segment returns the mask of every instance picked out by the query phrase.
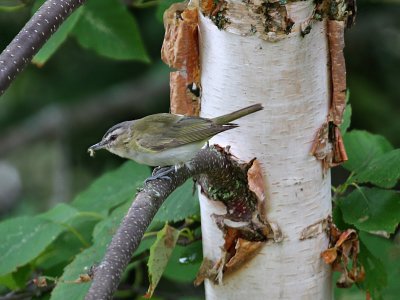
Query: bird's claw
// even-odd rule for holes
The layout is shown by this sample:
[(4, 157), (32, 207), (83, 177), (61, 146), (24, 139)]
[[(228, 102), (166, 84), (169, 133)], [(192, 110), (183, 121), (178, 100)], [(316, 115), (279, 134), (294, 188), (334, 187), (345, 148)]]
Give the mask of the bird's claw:
[(152, 175), (146, 179), (144, 183), (146, 184), (151, 181), (158, 179), (165, 179), (171, 181), (173, 180), (168, 176), (166, 176), (175, 170), (175, 166), (170, 166), (168, 167), (157, 167), (153, 170)]

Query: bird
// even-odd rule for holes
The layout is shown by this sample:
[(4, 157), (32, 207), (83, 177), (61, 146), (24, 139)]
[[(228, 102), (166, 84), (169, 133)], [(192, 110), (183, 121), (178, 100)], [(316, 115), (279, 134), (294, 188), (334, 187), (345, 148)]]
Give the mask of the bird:
[(264, 109), (261, 104), (255, 104), (215, 118), (206, 118), (194, 116), (188, 116), (166, 113), (160, 113), (147, 116), (140, 119), (127, 121), (119, 123), (111, 127), (104, 135), (101, 141), (89, 147), (88, 150), (90, 156), (94, 156), (95, 151), (105, 149), (112, 153), (124, 158), (133, 160), (140, 164), (157, 167), (146, 181), (153, 180), (160, 178), (168, 178), (168, 174), (191, 160), (204, 146), (210, 138), (222, 132), (236, 128), (238, 125), (230, 122)]

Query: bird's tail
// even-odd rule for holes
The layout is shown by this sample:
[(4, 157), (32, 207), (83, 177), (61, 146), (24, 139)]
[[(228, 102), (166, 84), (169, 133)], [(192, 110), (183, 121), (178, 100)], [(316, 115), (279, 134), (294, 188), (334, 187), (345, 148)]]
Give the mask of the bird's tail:
[(242, 117), (263, 109), (263, 106), (260, 104), (255, 104), (250, 106), (231, 113), (221, 116), (212, 119), (214, 123), (218, 124), (219, 125), (224, 125)]

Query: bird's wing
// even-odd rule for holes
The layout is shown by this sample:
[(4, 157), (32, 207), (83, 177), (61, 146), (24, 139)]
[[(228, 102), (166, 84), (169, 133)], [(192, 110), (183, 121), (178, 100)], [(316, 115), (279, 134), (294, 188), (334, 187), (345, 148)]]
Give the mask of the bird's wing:
[(143, 128), (137, 128), (138, 132), (143, 132), (145, 126), (151, 126), (152, 134), (142, 134), (136, 138), (136, 141), (139, 146), (150, 151), (161, 151), (181, 146), (192, 143), (202, 142), (223, 131), (238, 127), (235, 124), (219, 125), (208, 119), (197, 117), (180, 116), (168, 114), (163, 114), (161, 118), (151, 120), (151, 122), (143, 122)]

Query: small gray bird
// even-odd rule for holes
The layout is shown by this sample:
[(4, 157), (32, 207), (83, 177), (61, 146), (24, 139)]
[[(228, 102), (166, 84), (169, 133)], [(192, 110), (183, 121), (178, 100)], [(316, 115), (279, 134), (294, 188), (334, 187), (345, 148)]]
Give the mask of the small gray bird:
[(154, 173), (150, 180), (166, 176), (167, 174), (181, 165), (191, 160), (210, 138), (221, 132), (232, 129), (239, 125), (229, 123), (235, 120), (263, 109), (262, 104), (256, 104), (231, 113), (211, 119), (205, 118), (162, 113), (147, 116), (141, 119), (123, 122), (113, 126), (106, 133), (100, 142), (87, 149), (92, 157), (95, 150), (105, 149), (121, 157), (131, 159), (141, 164), (163, 167), (168, 166), (172, 166), (161, 172)]

